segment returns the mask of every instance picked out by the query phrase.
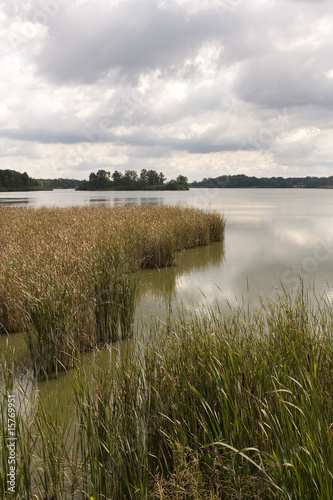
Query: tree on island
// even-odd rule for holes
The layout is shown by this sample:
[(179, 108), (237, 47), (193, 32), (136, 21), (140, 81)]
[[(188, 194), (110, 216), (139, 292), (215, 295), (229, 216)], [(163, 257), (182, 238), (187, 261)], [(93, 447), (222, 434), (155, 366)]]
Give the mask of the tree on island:
[(163, 185), (166, 179), (163, 173), (162, 172), (158, 173), (156, 171), (152, 170), (146, 171), (148, 170), (144, 169), (141, 171), (140, 178), (140, 182), (144, 185), (154, 186)]
[(99, 189), (103, 190), (105, 189), (109, 189), (111, 183), (110, 178), (110, 172), (108, 172), (104, 170), (98, 170), (98, 172), (96, 173), (91, 173), (89, 177), (89, 183), (92, 187), (92, 189)]
[(165, 183), (166, 178), (162, 172), (158, 172), (154, 170), (150, 170), (142, 169), (139, 176), (135, 170), (127, 170), (123, 173), (116, 170), (111, 174), (110, 172), (103, 170), (98, 170), (97, 173), (91, 173), (88, 181), (83, 181), (81, 185), (76, 189), (81, 190), (189, 190), (187, 177), (180, 175), (177, 178)]

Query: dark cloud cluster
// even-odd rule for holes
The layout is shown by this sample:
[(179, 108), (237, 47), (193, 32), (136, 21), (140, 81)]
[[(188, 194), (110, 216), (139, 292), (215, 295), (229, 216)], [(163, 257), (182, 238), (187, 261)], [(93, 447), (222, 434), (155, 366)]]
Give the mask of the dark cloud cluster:
[(113, 70), (113, 75), (117, 79), (135, 80), (140, 73), (160, 69), (164, 70), (183, 64), (184, 60), (193, 56), (201, 45), (217, 37), (220, 29), (220, 24), (214, 9), (208, 9), (199, 13), (188, 15), (180, 8), (173, 11), (159, 9), (155, 0), (127, 0), (112, 8), (105, 3), (96, 8), (96, 3), (86, 4), (83, 9), (68, 7), (61, 12), (50, 26), (48, 38), (36, 60), (40, 72), (57, 83), (94, 83)]

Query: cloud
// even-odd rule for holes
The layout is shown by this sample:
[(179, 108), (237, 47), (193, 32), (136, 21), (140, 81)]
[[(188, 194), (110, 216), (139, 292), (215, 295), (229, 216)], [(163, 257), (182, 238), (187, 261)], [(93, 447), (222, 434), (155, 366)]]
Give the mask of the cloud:
[(32, 175), (46, 168), (48, 178), (51, 171), (73, 172), (87, 178), (87, 170), (116, 165), (137, 170), (148, 167), (163, 170), (169, 178), (184, 171), (190, 179), (223, 174), (227, 171), (259, 175), (285, 175), (303, 169), (314, 174), (327, 173), (332, 166), (332, 140), (333, 66), (331, 59), (333, 44), (333, 5), (330, 1), (313, 2), (306, 0), (138, 0), (74, 0), (70, 2), (63, 0), (4, 0), (0, 7), (1, 38), (0, 127), (3, 168), (21, 165)]
[(1, 132), (2, 137), (5, 137), (11, 139), (20, 140), (43, 143), (48, 144), (48, 143), (65, 144), (71, 144), (80, 142), (84, 140), (83, 136), (64, 129), (55, 131), (52, 131), (39, 128), (37, 129), (32, 128), (28, 129), (24, 129), (20, 129), (16, 130), (15, 129), (3, 130)]
[[(333, 79), (329, 77), (330, 66), (328, 61), (322, 62), (316, 56), (316, 52), (309, 54), (306, 48), (290, 51), (286, 53), (279, 51), (273, 51), (259, 58), (253, 58), (245, 63), (239, 73), (235, 88), (238, 96), (243, 100), (251, 103), (270, 108), (278, 108), (294, 106), (306, 106), (314, 104), (318, 106), (333, 107)], [(333, 47), (327, 47), (328, 54)]]
[(160, 9), (154, 0), (126, 0), (109, 9), (105, 2), (99, 2), (98, 8), (90, 2), (78, 8), (64, 8), (50, 25), (48, 38), (36, 60), (40, 73), (57, 83), (93, 83), (104, 77), (119, 81), (126, 80), (135, 81), (140, 73), (155, 70), (160, 68), (164, 71), (169, 68), (173, 68), (195, 54), (202, 43), (214, 39), (218, 34), (220, 25), (213, 9), (208, 9), (203, 12), (188, 15), (180, 8), (173, 10)]

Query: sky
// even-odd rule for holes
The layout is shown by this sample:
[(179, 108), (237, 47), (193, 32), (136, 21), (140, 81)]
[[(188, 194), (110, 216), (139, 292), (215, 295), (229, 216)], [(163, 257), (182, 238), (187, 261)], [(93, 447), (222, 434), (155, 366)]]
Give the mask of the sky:
[(190, 181), (222, 175), (245, 174), (259, 176), (333, 176), (333, 2), (329, 0), (93, 0), (0, 0), (0, 169), (14, 169), (36, 178), (64, 178), (87, 179), (90, 173), (102, 169), (113, 171), (151, 169), (163, 172), (168, 180), (184, 174)]

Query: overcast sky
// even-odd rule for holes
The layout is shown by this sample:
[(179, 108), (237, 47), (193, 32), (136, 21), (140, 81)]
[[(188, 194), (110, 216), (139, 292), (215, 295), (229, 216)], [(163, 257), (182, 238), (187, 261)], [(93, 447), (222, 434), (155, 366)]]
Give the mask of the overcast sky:
[(46, 178), (64, 177), (84, 179), (92, 172), (102, 168), (110, 171), (132, 169), (139, 171), (143, 168), (163, 171), (168, 179), (183, 173), (191, 181), (220, 175), (242, 173), (259, 176), (333, 176), (333, 1), (326, 0), (93, 0), (1, 0), (0, 9), (0, 169), (8, 168), (27, 172), (30, 176)]

